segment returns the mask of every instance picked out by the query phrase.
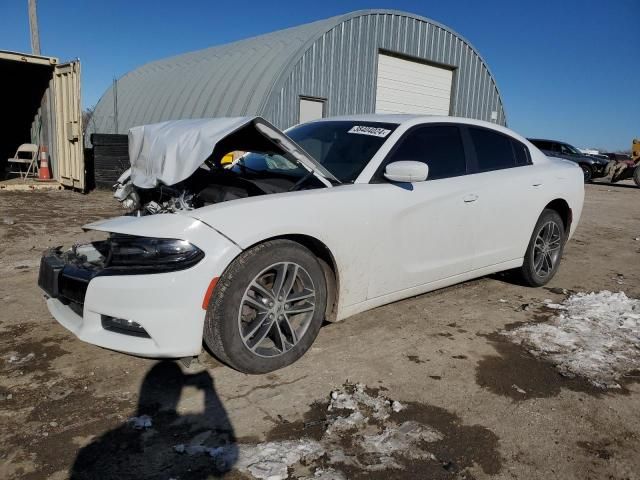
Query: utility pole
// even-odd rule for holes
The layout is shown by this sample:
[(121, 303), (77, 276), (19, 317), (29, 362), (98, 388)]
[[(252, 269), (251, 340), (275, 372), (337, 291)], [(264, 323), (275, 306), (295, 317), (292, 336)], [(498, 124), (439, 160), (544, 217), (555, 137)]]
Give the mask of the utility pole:
[(31, 40), (31, 45), (32, 53), (36, 55), (40, 55), (40, 45), (38, 24), (36, 0), (28, 0), (29, 20)]
[[(49, 137), (48, 132), (50, 125), (48, 114), (48, 105), (49, 95), (45, 90), (41, 103), (39, 123), (39, 131), (36, 138), (32, 138), (31, 141), (39, 144), (40, 159), (48, 160)], [(36, 0), (28, 0), (28, 8), (30, 32), (31, 46), (32, 54), (37, 55), (41, 54), (40, 48), (39, 29), (38, 24)]]

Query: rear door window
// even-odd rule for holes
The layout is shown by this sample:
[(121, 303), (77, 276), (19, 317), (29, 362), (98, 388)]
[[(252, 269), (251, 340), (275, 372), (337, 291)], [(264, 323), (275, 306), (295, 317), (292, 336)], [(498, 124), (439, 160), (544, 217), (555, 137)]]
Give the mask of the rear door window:
[(465, 153), (459, 128), (454, 125), (429, 125), (417, 127), (409, 131), (399, 142), (397, 146), (386, 159), (385, 164), (397, 161), (410, 160), (426, 163), (429, 167), (428, 180), (435, 180), (463, 175), (467, 172)]
[(479, 172), (489, 171), (514, 167), (518, 166), (515, 153), (512, 144), (512, 139), (507, 136), (487, 129), (474, 127), (469, 127), (468, 130), (475, 149)]

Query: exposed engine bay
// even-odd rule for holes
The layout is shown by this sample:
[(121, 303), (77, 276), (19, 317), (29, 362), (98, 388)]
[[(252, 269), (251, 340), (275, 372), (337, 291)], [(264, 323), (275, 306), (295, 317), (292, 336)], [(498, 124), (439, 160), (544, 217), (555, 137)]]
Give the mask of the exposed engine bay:
[(189, 178), (175, 185), (168, 186), (164, 185), (149, 189), (138, 188), (123, 175), (114, 187), (114, 196), (130, 214), (144, 215), (194, 210), (205, 206), (248, 197), (265, 195), (303, 189), (322, 187), (322, 184), (310, 176), (297, 177), (273, 172), (256, 172), (237, 164), (230, 168), (219, 168), (211, 169), (205, 166), (199, 169)]
[[(187, 211), (218, 203), (250, 197), (325, 186), (340, 182), (328, 171), (290, 138), (260, 117), (238, 117), (233, 118), (181, 120), (130, 128), (129, 134), (129, 153), (131, 168), (122, 175), (114, 187), (114, 196), (130, 214), (141, 215)], [(235, 162), (223, 162), (234, 151)]]

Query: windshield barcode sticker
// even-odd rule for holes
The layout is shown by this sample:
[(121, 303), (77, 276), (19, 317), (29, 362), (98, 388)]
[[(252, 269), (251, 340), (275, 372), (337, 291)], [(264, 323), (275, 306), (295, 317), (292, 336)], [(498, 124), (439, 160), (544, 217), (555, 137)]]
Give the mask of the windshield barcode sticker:
[(387, 129), (375, 127), (367, 126), (357, 126), (352, 127), (348, 132), (349, 133), (367, 135), (385, 138), (392, 131)]

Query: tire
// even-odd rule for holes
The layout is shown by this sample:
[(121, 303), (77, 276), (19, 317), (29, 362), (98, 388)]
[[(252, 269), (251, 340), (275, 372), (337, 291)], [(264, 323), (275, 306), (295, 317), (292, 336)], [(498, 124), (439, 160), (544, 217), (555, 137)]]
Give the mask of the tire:
[[(525, 254), (523, 265), (520, 270), (520, 276), (525, 284), (532, 287), (539, 287), (548, 283), (553, 277), (557, 271), (560, 263), (566, 238), (566, 236), (564, 224), (560, 216), (555, 210), (545, 209), (540, 216), (533, 231), (530, 241)], [(549, 231), (544, 228), (549, 228), (552, 232), (557, 232), (557, 236), (552, 234), (552, 241), (546, 242), (547, 247), (557, 247), (552, 250), (548, 249), (548, 255), (544, 254), (544, 238)], [(540, 254), (544, 257), (540, 263)], [(550, 269), (548, 263), (552, 263)]]
[[(309, 349), (315, 339), (324, 320), (327, 297), (326, 281), (323, 270), (318, 260), (307, 248), (291, 240), (277, 239), (260, 244), (240, 254), (226, 269), (216, 286), (207, 310), (204, 328), (204, 341), (214, 356), (238, 371), (251, 374), (265, 373), (285, 367), (295, 362)], [(284, 284), (278, 289), (279, 278), (283, 278)], [(292, 278), (294, 284), (286, 293)], [(278, 301), (278, 291), (284, 292)]]
[(583, 172), (584, 179), (584, 183), (588, 183), (591, 182), (593, 176), (593, 172), (590, 166), (585, 164), (580, 164), (580, 166)]
[(636, 166), (633, 173), (633, 179), (636, 185), (640, 187), (640, 164)]

